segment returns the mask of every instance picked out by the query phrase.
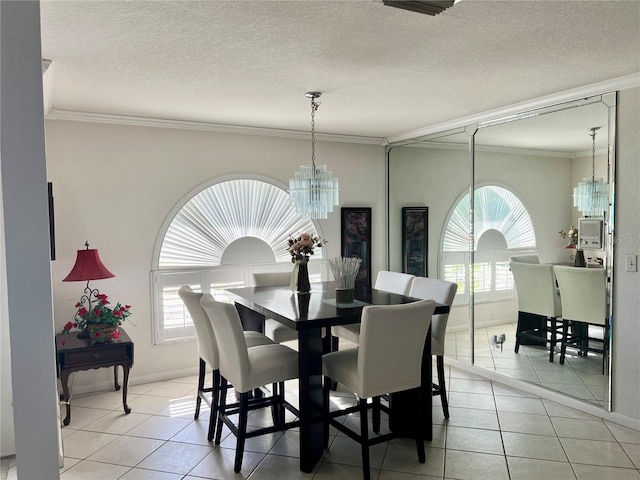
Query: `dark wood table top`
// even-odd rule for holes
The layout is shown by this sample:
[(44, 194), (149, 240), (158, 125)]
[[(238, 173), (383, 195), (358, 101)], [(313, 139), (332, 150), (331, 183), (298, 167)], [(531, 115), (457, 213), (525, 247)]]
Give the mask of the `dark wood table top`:
[[(291, 291), (288, 286), (272, 287), (250, 287), (227, 289), (233, 301), (270, 318), (273, 318), (294, 329), (298, 330), (356, 323), (360, 322), (362, 308), (367, 305), (393, 305), (414, 302), (415, 298), (357, 285), (354, 293), (355, 301), (351, 304), (336, 304), (335, 282), (311, 283), (312, 291), (305, 294), (299, 294)], [(435, 314), (447, 313), (450, 309), (448, 305), (437, 304)]]

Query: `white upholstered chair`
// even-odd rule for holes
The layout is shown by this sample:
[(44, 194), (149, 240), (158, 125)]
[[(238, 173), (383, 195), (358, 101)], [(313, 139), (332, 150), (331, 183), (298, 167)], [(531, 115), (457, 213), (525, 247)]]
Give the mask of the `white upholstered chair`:
[[(602, 373), (605, 374), (605, 367), (607, 363), (609, 336), (609, 317), (607, 297), (606, 270), (602, 268), (584, 268), (565, 266), (554, 266), (554, 270), (560, 291), (563, 317), (560, 363), (564, 364), (567, 345), (576, 346), (582, 355), (587, 355), (589, 351), (601, 353), (603, 357)], [(603, 338), (589, 336), (588, 325), (603, 327)], [(596, 343), (602, 344), (599, 349), (591, 345)]]
[[(404, 273), (387, 271), (379, 271), (376, 280), (374, 287), (375, 289), (403, 295), (408, 295), (414, 275)], [(351, 324), (350, 325), (334, 326), (331, 331), (333, 336), (343, 338), (357, 344), (359, 343), (360, 324)]]
[[(552, 264), (539, 264), (515, 261), (515, 257), (510, 260), (510, 267), (513, 277), (517, 295), (518, 307), (519, 312), (516, 332), (515, 353), (519, 352), (520, 343), (524, 339), (544, 345), (549, 342), (549, 361), (553, 362), (555, 346), (558, 342), (558, 334), (560, 330), (557, 319), (562, 316), (560, 293), (556, 285)], [(542, 319), (541, 323), (532, 327), (525, 326), (522, 313), (537, 315)]]
[[(380, 403), (380, 395), (414, 389), (420, 405), (421, 368), (424, 345), (435, 305), (433, 301), (423, 300), (412, 303), (388, 306), (376, 305), (363, 307), (359, 347), (325, 354), (322, 360), (322, 369), (325, 376), (323, 389), (324, 429), (325, 446), (328, 445), (329, 424), (333, 426), (361, 444), (363, 473), (364, 479), (370, 479), (369, 456), (369, 447), (396, 437), (394, 432), (369, 438), (368, 410), (373, 409), (373, 431), (379, 431), (380, 410), (388, 413), (389, 409)], [(330, 412), (329, 399), (332, 380), (336, 381), (358, 397), (358, 406)], [(417, 408), (415, 414), (415, 438), (419, 461), (425, 463), (425, 453), (422, 432), (423, 423), (421, 409)], [(360, 433), (354, 431), (335, 418), (355, 412), (360, 412)], [(370, 405), (367, 401), (368, 397), (374, 399)]]
[(533, 254), (532, 255), (528, 255), (514, 256), (510, 257), (510, 260), (515, 261), (521, 263), (540, 264), (539, 258), (537, 255)]
[[(298, 334), (296, 330), (290, 328), (274, 319), (266, 318), (264, 330), (265, 335), (277, 343), (296, 340), (298, 339)], [(253, 274), (253, 279), (255, 287), (270, 286), (287, 286), (290, 284), (291, 272), (262, 272)]]
[[(433, 315), (431, 323), (431, 354), (436, 356), (438, 383), (433, 389), (433, 395), (440, 395), (444, 417), (449, 419), (449, 413), (445, 379), (444, 364), (445, 336), (449, 313), (445, 314)], [(413, 279), (409, 293), (409, 296), (421, 299), (430, 299), (438, 303), (451, 306), (453, 303), (458, 284), (442, 280), (422, 277), (417, 277)]]
[[(234, 472), (241, 471), (245, 440), (254, 437), (299, 426), (299, 421), (285, 422), (285, 407), (298, 417), (300, 413), (285, 400), (284, 381), (298, 377), (298, 353), (284, 345), (274, 343), (248, 348), (239, 315), (234, 305), (215, 301), (211, 295), (205, 294), (200, 301), (210, 320), (218, 343), (220, 363), (221, 389), (226, 389), (227, 382), (231, 382), (240, 397), (238, 408), (227, 407), (225, 394), (220, 396), (219, 408), (215, 440), (216, 445), (220, 443), (223, 423), (227, 426), (237, 438)], [(247, 431), (247, 419), (249, 411), (271, 406), (275, 425)], [(249, 401), (249, 396), (253, 389), (272, 384), (271, 395)], [(230, 417), (238, 414), (238, 424), (233, 423)]]
[[(178, 290), (178, 294), (184, 303), (192, 319), (196, 331), (199, 359), (199, 369), (197, 393), (196, 407), (194, 419), (198, 419), (202, 400), (209, 402), (205, 394), (212, 393), (209, 432), (209, 440), (213, 439), (214, 428), (217, 418), (217, 407), (220, 394), (219, 352), (213, 328), (206, 313), (200, 304), (200, 300), (203, 294), (199, 292), (194, 292), (189, 286), (185, 285)], [(261, 333), (253, 331), (245, 331), (243, 335), (248, 346), (252, 347), (257, 345), (272, 344), (273, 342)], [(211, 368), (213, 375), (212, 387), (205, 388), (204, 384), (207, 364)]]

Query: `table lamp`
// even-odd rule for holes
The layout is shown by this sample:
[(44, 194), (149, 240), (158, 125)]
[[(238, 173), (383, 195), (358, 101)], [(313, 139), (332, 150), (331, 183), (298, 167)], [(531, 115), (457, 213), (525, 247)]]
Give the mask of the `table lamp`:
[[(89, 286), (89, 281), (114, 277), (115, 275), (105, 267), (100, 258), (97, 249), (89, 249), (89, 242), (85, 242), (86, 250), (77, 250), (77, 257), (74, 265), (71, 271), (63, 280), (64, 282), (73, 281), (87, 281), (82, 298), (87, 300), (90, 308), (97, 301), (98, 289), (91, 289)], [(87, 331), (83, 331), (78, 334), (79, 338), (89, 337)]]

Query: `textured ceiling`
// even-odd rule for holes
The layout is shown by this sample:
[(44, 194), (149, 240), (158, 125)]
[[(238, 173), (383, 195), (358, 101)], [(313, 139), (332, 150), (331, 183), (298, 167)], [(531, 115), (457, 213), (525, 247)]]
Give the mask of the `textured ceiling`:
[(309, 131), (310, 105), (303, 92), (316, 89), (324, 93), (315, 119), (317, 132), (377, 137), (387, 137), (640, 71), (640, 1), (488, 1), (462, 0), (438, 16), (434, 17), (385, 6), (376, 0), (223, 1), (41, 1), (42, 57), (52, 60), (52, 105), (54, 109), (244, 126)]

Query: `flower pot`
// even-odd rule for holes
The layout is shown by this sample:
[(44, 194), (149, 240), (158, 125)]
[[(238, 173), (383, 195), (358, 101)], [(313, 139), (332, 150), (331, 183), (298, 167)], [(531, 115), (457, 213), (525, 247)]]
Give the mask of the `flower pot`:
[(301, 263), (298, 265), (297, 284), (297, 293), (307, 293), (311, 291), (310, 281), (309, 280), (308, 267), (307, 263)]
[(114, 337), (114, 333), (118, 331), (118, 326), (111, 325), (105, 324), (87, 324), (86, 330), (88, 331), (89, 337), (93, 343), (107, 343), (112, 342)]

